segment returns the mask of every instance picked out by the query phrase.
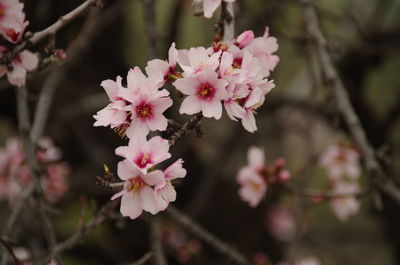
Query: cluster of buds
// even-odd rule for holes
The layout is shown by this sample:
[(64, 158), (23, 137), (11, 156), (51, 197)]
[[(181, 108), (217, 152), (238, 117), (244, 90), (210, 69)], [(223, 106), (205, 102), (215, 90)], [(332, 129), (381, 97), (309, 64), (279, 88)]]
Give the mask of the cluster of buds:
[(163, 226), (163, 240), (167, 246), (172, 249), (177, 259), (181, 263), (187, 263), (191, 261), (195, 256), (199, 254), (202, 249), (202, 245), (201, 242), (194, 238), (189, 237), (189, 236), (176, 226), (168, 223)]
[[(330, 180), (330, 189), (339, 194), (350, 194), (359, 192), (360, 189), (358, 181), (361, 174), (361, 168), (359, 158), (359, 153), (354, 148), (343, 145), (330, 145), (321, 156), (320, 161), (321, 168), (324, 168), (327, 173)], [(334, 198), (330, 200), (330, 205), (333, 212), (340, 221), (345, 221), (352, 215), (356, 214), (360, 208), (360, 201), (356, 198), (352, 196), (342, 196), (344, 197)]]
[(282, 158), (278, 158), (272, 165), (268, 166), (265, 161), (265, 157), (264, 150), (253, 146), (248, 151), (247, 159), (249, 164), (240, 169), (237, 176), (237, 181), (240, 186), (239, 193), (240, 197), (252, 207), (256, 207), (264, 197), (267, 189), (271, 185), (275, 183), (284, 182), (290, 179), (291, 175), (289, 171), (285, 169), (285, 160)]
[[(267, 28), (263, 37), (255, 38), (253, 31), (246, 31), (233, 40), (225, 42), (214, 42), (210, 48), (200, 47), (177, 50), (174, 42), (170, 47), (167, 60), (154, 59), (148, 62), (144, 74), (139, 67), (135, 67), (128, 72), (125, 86), (120, 75), (115, 80), (106, 80), (101, 83), (111, 102), (96, 114), (94, 126), (109, 126), (121, 135), (129, 139), (128, 146), (116, 148), (116, 154), (125, 158), (118, 165), (118, 177), (124, 181), (123, 190), (115, 195), (113, 199), (122, 196), (121, 205), (121, 214), (135, 220), (144, 210), (153, 214), (165, 209), (169, 203), (175, 200), (176, 194), (171, 182), (172, 179), (185, 177), (187, 171), (182, 168), (183, 161), (179, 159), (168, 168), (163, 171), (155, 169), (157, 165), (170, 157), (168, 141), (158, 136), (148, 139), (149, 133), (155, 131), (165, 131), (169, 124), (164, 112), (174, 104), (169, 92), (163, 86), (169, 82), (182, 94), (186, 95), (180, 107), (180, 114), (200, 114), (205, 117), (219, 119), (222, 115), (223, 105), (232, 120), (241, 119), (245, 129), (251, 132), (256, 131), (255, 110), (263, 104), (266, 95), (274, 86), (273, 81), (268, 80), (269, 73), (274, 69), (279, 59), (274, 53), (278, 47), (276, 39), (269, 36)], [(280, 170), (277, 164), (273, 173)]]
[[(32, 178), (19, 139), (12, 138), (7, 141), (5, 148), (0, 149), (0, 200), (7, 200), (12, 204), (22, 191), (32, 182)], [(36, 152), (36, 156), (37, 160), (44, 169), (40, 177), (40, 181), (42, 189), (46, 198), (50, 202), (55, 202), (61, 198), (68, 189), (67, 176), (69, 172), (69, 168), (65, 162), (60, 162), (61, 156), (61, 152), (53, 143), (49, 138), (41, 138), (38, 143), (38, 149)]]
[(17, 0), (0, 0), (0, 42), (2, 38), (5, 45), (0, 45), (0, 78), (6, 74), (10, 84), (18, 86), (21, 86), (25, 84), (27, 72), (32, 71), (38, 66), (38, 55), (27, 50), (24, 50), (18, 54), (11, 54), (11, 48), (21, 42), (25, 29), (30, 22), (25, 21), (25, 14), (22, 9), (24, 5)]

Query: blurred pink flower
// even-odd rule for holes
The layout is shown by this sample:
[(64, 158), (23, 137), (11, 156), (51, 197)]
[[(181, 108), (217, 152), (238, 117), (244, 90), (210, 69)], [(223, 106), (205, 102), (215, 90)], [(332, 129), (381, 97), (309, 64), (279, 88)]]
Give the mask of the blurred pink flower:
[(276, 238), (281, 241), (289, 242), (295, 238), (296, 232), (296, 223), (295, 216), (293, 211), (287, 208), (281, 207), (275, 207), (268, 211), (267, 216), (267, 223), (266, 223), (268, 231)]
[[(0, 78), (7, 73), (7, 77), (10, 84), (17, 86), (21, 86), (25, 85), (27, 72), (35, 70), (37, 68), (39, 61), (37, 54), (31, 52), (27, 50), (24, 50), (14, 58), (11, 63), (12, 67), (11, 71), (6, 65), (0, 65)], [(8, 49), (3, 46), (0, 46), (0, 58), (4, 56), (7, 53)]]
[(17, 43), (22, 37), (24, 31), (26, 27), (29, 23), (25, 21), (25, 14), (23, 10), (24, 5), (16, 0), (0, 0), (0, 34), (8, 41), (12, 43)]
[[(360, 209), (360, 201), (354, 197), (346, 196), (346, 197), (336, 198), (330, 199), (330, 205), (333, 212), (339, 220), (343, 222), (347, 220), (350, 216), (358, 213)], [(351, 182), (336, 182), (333, 187), (333, 191), (343, 194), (350, 194), (359, 192), (359, 187), (357, 183)]]
[(66, 192), (68, 190), (68, 186), (67, 177), (70, 171), (68, 165), (65, 163), (53, 163), (55, 164), (50, 164), (47, 168), (46, 172), (41, 179), (42, 188), (47, 200), (51, 202), (55, 202), (59, 200)]
[(361, 173), (361, 169), (359, 161), (359, 154), (355, 150), (351, 148), (347, 148), (339, 145), (330, 145), (321, 156), (320, 161), (320, 165), (327, 170), (328, 174), (331, 179), (335, 181), (340, 180), (340, 178), (346, 176), (352, 179), (355, 179), (359, 177)]
[(265, 164), (265, 159), (264, 150), (254, 146), (249, 149), (247, 157), (248, 165), (240, 169), (237, 176), (237, 180), (240, 185), (239, 193), (240, 197), (252, 207), (256, 207), (264, 196), (267, 189), (267, 184), (260, 173), (264, 170)]
[(203, 3), (204, 16), (207, 18), (211, 18), (213, 14), (216, 10), (221, 4), (222, 1), (229, 2), (233, 2), (236, 0), (195, 0), (193, 1), (200, 2), (202, 1)]

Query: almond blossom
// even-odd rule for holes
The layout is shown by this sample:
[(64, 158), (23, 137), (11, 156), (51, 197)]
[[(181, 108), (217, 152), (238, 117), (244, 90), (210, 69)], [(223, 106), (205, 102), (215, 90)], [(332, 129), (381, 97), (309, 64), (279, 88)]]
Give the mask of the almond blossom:
[(267, 223), (266, 225), (269, 232), (280, 241), (289, 242), (295, 238), (296, 232), (296, 223), (295, 216), (293, 211), (287, 208), (283, 207), (275, 207), (267, 213)]
[[(12, 69), (10, 69), (5, 65), (0, 65), (0, 78), (6, 74), (8, 79), (9, 83), (16, 86), (21, 86), (25, 85), (27, 72), (35, 70), (37, 67), (39, 62), (37, 54), (31, 52), (27, 50), (24, 50), (13, 59), (11, 63)], [(0, 58), (4, 56), (9, 50), (5, 47), (0, 45)]]
[(114, 195), (111, 199), (113, 200), (122, 196), (120, 210), (122, 215), (134, 219), (141, 215), (142, 211), (144, 210), (153, 214), (156, 214), (159, 210), (157, 198), (152, 186), (156, 185), (164, 181), (164, 173), (160, 170), (156, 170), (149, 172), (144, 172), (138, 168), (134, 162), (126, 159), (118, 163), (118, 175), (120, 179), (124, 181), (124, 185), (123, 190)]
[(213, 117), (216, 119), (220, 119), (222, 114), (222, 105), (221, 100), (225, 99), (227, 95), (226, 90), (227, 81), (218, 78), (217, 73), (208, 69), (205, 69), (199, 73), (194, 77), (185, 77), (174, 82), (174, 85), (179, 91), (188, 96), (184, 100), (180, 108), (180, 113), (191, 114), (202, 112), (203, 116), (209, 118)]
[(137, 66), (129, 71), (127, 78), (127, 88), (121, 86), (121, 77), (117, 77), (117, 82), (109, 80), (103, 81), (102, 85), (106, 91), (110, 99), (111, 103), (106, 107), (93, 116), (96, 120), (94, 126), (109, 126), (121, 131), (130, 138), (147, 136), (148, 132), (158, 130), (162, 131), (166, 130), (168, 123), (166, 119), (162, 113), (172, 105), (172, 101), (169, 96), (169, 92), (164, 89), (158, 90), (164, 84), (162, 75), (146, 77)]
[(178, 52), (175, 46), (176, 46), (175, 43), (172, 43), (168, 53), (168, 61), (166, 61), (158, 59), (154, 59), (148, 62), (146, 67), (145, 69), (146, 73), (150, 76), (159, 76), (159, 75), (163, 76), (165, 82), (169, 77), (170, 75), (174, 76), (176, 74), (175, 71), (178, 58)]
[(24, 31), (26, 27), (29, 23), (25, 21), (25, 14), (23, 10), (24, 5), (16, 0), (0, 0), (0, 33), (3, 37), (3, 38), (12, 43), (17, 43), (22, 37)]
[(158, 136), (155, 136), (148, 141), (142, 137), (135, 138), (134, 140), (130, 140), (128, 146), (124, 146), (116, 148), (116, 154), (125, 158), (137, 165), (135, 166), (144, 172), (156, 165), (171, 157), (169, 150), (169, 146), (168, 141)]
[[(330, 200), (330, 206), (333, 212), (340, 221), (346, 221), (351, 215), (355, 215), (360, 209), (360, 201), (354, 197), (346, 196), (347, 197), (334, 198)], [(359, 187), (357, 183), (353, 182), (336, 182), (333, 187), (333, 191), (334, 191), (340, 194), (350, 194), (359, 192)]]
[(242, 199), (248, 203), (252, 207), (256, 207), (260, 202), (265, 195), (267, 188), (267, 184), (260, 173), (264, 169), (265, 163), (265, 159), (264, 152), (262, 149), (255, 147), (251, 147), (248, 152), (247, 158), (248, 160), (248, 166), (243, 167), (239, 172), (237, 176), (237, 181), (241, 186), (239, 190), (239, 194)]
[(329, 177), (333, 180), (340, 180), (341, 177), (348, 177), (351, 179), (357, 179), (361, 173), (361, 169), (359, 159), (359, 155), (356, 150), (338, 145), (330, 145), (321, 156), (320, 161), (320, 165), (327, 170)]
[(185, 178), (187, 171), (182, 167), (183, 161), (182, 159), (179, 159), (176, 161), (163, 171), (164, 175), (164, 182), (159, 183), (155, 188), (156, 195), (160, 210), (165, 210), (169, 203), (176, 200), (176, 192), (174, 187), (171, 181), (178, 178)]
[(275, 183), (287, 181), (290, 177), (290, 172), (284, 168), (285, 164), (285, 160), (282, 158), (277, 159), (272, 165), (268, 166), (265, 161), (264, 149), (253, 146), (249, 148), (247, 155), (247, 165), (241, 168), (238, 173), (236, 179), (240, 186), (239, 190), (239, 194), (242, 200), (248, 203), (252, 207), (256, 207), (264, 197), (268, 186)]
[[(5, 148), (0, 148), (0, 199), (7, 200), (12, 204), (24, 189), (33, 181), (27, 164), (25, 160), (25, 156), (20, 141), (16, 138), (11, 138), (7, 140)], [(68, 189), (67, 177), (69, 173), (69, 167), (65, 162), (60, 162), (61, 156), (61, 152), (53, 143), (49, 138), (43, 138), (38, 140), (38, 148), (36, 152), (36, 157), (41, 166), (43, 166), (45, 170), (40, 177), (40, 182), (45, 196), (47, 200), (54, 203), (60, 199), (65, 194)]]

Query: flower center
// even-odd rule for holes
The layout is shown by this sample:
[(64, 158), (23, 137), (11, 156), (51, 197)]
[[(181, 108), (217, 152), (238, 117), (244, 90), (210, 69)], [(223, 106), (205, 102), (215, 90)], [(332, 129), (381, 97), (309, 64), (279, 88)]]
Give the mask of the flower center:
[(20, 34), (15, 31), (15, 30), (11, 28), (7, 28), (5, 32), (6, 36), (8, 36), (11, 40), (15, 42), (16, 41), (17, 41)]
[(215, 88), (213, 87), (208, 83), (202, 83), (198, 88), (197, 94), (201, 99), (206, 100), (210, 100), (214, 97), (215, 93)]
[(137, 116), (141, 118), (141, 119), (145, 119), (150, 118), (153, 116), (153, 108), (150, 104), (144, 103), (142, 103), (137, 106), (136, 107), (136, 112)]
[(144, 153), (144, 154), (139, 155), (135, 162), (135, 164), (136, 164), (141, 168), (147, 167), (145, 166), (150, 163), (151, 163), (151, 156), (148, 154)]
[(232, 65), (233, 68), (240, 69), (242, 65), (243, 59), (244, 58), (239, 57), (238, 58), (234, 58)]
[(132, 191), (136, 192), (146, 185), (145, 183), (140, 176), (137, 176), (129, 180), (129, 185), (127, 189), (129, 192)]

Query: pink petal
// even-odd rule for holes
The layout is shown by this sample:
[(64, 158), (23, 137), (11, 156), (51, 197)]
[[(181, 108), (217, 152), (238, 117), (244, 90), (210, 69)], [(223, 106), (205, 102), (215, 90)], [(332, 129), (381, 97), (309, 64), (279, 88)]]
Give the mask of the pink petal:
[(27, 50), (25, 50), (19, 54), (19, 57), (21, 61), (21, 63), (25, 68), (25, 69), (29, 71), (33, 71), (38, 65), (39, 60), (37, 54), (35, 54)]
[(200, 83), (197, 79), (190, 77), (185, 78), (176, 80), (173, 84), (179, 91), (186, 95), (194, 95), (196, 94), (196, 90)]
[(220, 101), (216, 99), (215, 100), (209, 101), (204, 101), (201, 103), (202, 115), (203, 113), (204, 117), (211, 118), (213, 117), (218, 120), (219, 119), (221, 118), (222, 114), (222, 105)]
[(195, 97), (197, 96), (187, 96), (183, 101), (179, 110), (180, 114), (187, 114), (191, 115), (197, 113), (201, 111), (201, 105), (200, 101)]
[(249, 148), (248, 155), (247, 157), (249, 165), (253, 168), (258, 169), (263, 168), (265, 164), (265, 154), (263, 149), (253, 146)]
[(253, 112), (251, 110), (247, 110), (244, 118), (242, 118), (242, 124), (244, 128), (248, 131), (252, 133), (256, 131), (257, 129), (255, 118)]
[(149, 145), (149, 149), (152, 150), (152, 159), (155, 165), (156, 164), (160, 163), (163, 161), (171, 157), (171, 154), (168, 153), (169, 149), (169, 145), (168, 140), (163, 139), (159, 136), (154, 136), (156, 137), (151, 138), (148, 143)]
[(155, 214), (159, 211), (158, 204), (154, 190), (148, 186), (144, 186), (146, 187), (141, 188), (139, 192), (141, 198), (142, 204), (143, 209), (153, 214)]
[(186, 169), (185, 169), (182, 167), (183, 161), (182, 159), (179, 159), (177, 160), (167, 168), (164, 170), (165, 178), (168, 180), (170, 180), (178, 178), (183, 178), (185, 177), (187, 173)]
[(21, 64), (13, 64), (13, 68), (14, 67), (13, 71), (7, 73), (7, 77), (10, 84), (17, 86), (21, 86), (25, 85), (27, 71), (23, 68)]
[(125, 159), (125, 160), (119, 162), (118, 164), (117, 173), (121, 180), (127, 180), (133, 177), (135, 177), (142, 174), (141, 173), (140, 170), (130, 161)]
[(164, 182), (164, 176), (163, 172), (159, 170), (155, 170), (142, 176), (142, 179), (148, 184), (153, 186), (158, 184)]
[(204, 17), (211, 18), (216, 9), (218, 8), (221, 3), (221, 0), (203, 0)]
[(121, 203), (120, 211), (123, 216), (128, 216), (132, 219), (134, 219), (141, 215), (143, 209), (142, 208), (142, 199), (137, 192), (129, 192), (122, 196)]

